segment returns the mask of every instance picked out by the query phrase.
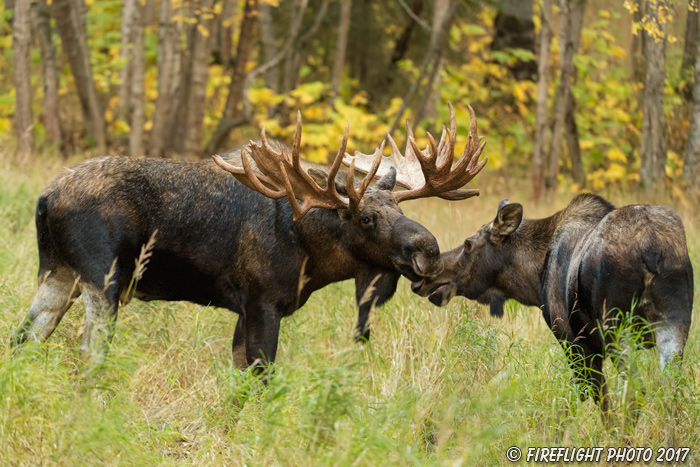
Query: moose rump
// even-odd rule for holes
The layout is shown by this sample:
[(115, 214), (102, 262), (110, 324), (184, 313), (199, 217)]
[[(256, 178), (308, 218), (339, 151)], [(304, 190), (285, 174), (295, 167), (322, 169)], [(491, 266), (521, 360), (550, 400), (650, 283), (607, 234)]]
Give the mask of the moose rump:
[[(693, 273), (688, 254), (682, 222), (674, 211), (664, 206), (632, 205), (612, 210), (596, 224), (572, 224), (556, 233), (545, 261), (544, 279), (541, 290), (543, 317), (557, 338), (582, 358), (573, 365), (577, 377), (587, 381), (594, 390), (594, 397), (603, 403), (603, 410), (607, 411), (602, 367), (606, 352), (615, 336), (614, 330), (628, 312), (633, 319), (629, 325), (645, 322), (650, 324), (651, 332), (644, 335), (647, 346), (657, 344), (661, 369), (675, 358), (681, 358), (690, 327), (693, 297)], [(619, 365), (626, 365), (625, 356), (616, 355)]]

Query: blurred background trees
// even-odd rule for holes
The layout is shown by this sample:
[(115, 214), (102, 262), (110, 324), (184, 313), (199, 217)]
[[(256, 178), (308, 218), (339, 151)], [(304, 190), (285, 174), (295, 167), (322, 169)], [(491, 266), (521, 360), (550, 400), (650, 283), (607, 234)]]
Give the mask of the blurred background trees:
[(455, 104), (462, 139), (469, 123), (466, 104), (471, 102), (480, 120), (480, 132), (489, 138), (487, 150), (492, 172), (531, 180), (535, 199), (556, 191), (639, 186), (684, 197), (683, 187), (697, 189), (700, 142), (700, 76), (698, 10), (694, 0), (386, 0), (4, 0), (0, 33), (0, 89), (0, 142), (26, 162), (38, 153), (86, 156), (110, 153), (164, 157), (206, 157), (256, 137), (263, 124), (272, 136), (288, 141), (297, 109), (303, 114), (305, 158), (324, 162), (341, 139), (346, 120), (352, 121), (351, 146), (365, 151), (379, 144), (389, 129), (401, 141), (406, 117), (419, 126), (419, 143), (427, 144), (423, 129), (437, 132), (447, 117), (447, 100)]

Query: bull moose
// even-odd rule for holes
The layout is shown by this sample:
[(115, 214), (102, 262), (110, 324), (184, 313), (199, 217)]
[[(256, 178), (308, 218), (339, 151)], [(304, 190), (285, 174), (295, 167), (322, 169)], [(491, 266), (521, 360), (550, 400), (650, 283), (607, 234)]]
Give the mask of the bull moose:
[[(371, 307), (392, 298), (401, 274), (411, 280), (437, 273), (442, 266), (437, 240), (426, 228), (403, 215), (399, 202), (432, 196), (455, 200), (478, 196), (478, 189), (462, 189), (485, 165), (473, 110), (468, 142), (460, 159), (453, 165), (456, 134), (455, 116), (451, 106), (451, 128), (436, 145), (431, 135), (429, 148), (418, 150), (411, 129), (404, 155), (390, 137), (392, 157), (383, 157), (384, 142), (372, 155), (345, 153), (349, 123), (331, 169), (300, 159), (302, 129), (300, 113), (292, 148), (267, 139), (264, 127), (259, 140), (204, 161), (183, 161), (149, 158), (104, 157), (87, 160), (70, 168), (48, 185), (38, 201), (35, 217), (40, 261), (38, 290), (29, 311), (12, 338), (15, 345), (30, 339), (42, 341), (49, 337), (75, 299), (83, 295), (87, 319), (80, 349), (88, 357), (105, 346), (111, 337), (118, 307), (134, 296), (142, 300), (180, 300), (226, 308), (239, 315), (232, 341), (234, 365), (244, 368), (253, 364), (258, 369), (275, 360), (281, 318), (289, 315), (305, 303), (313, 292), (333, 282), (354, 278), (359, 311), (357, 334), (368, 339), (367, 320)], [(149, 262), (144, 273), (134, 263), (144, 245), (148, 245)], [(355, 181), (355, 166), (368, 174), (361, 182)], [(130, 287), (135, 275), (139, 276), (135, 294)], [(339, 172), (342, 161), (351, 167), (347, 173)], [(377, 174), (383, 175), (373, 187), (368, 184)], [(392, 192), (397, 183), (407, 190)]]
[[(511, 298), (527, 306), (541, 306), (544, 319), (558, 340), (572, 350), (571, 361), (576, 380), (586, 382), (581, 388), (591, 388), (595, 400), (600, 404), (605, 419), (608, 408), (602, 365), (613, 334), (604, 330), (619, 325), (622, 314), (631, 311), (653, 326), (648, 344), (656, 343), (662, 370), (675, 357), (681, 358), (690, 327), (693, 296), (693, 274), (681, 218), (666, 206), (633, 205), (616, 208), (602, 197), (590, 194), (581, 194), (574, 198), (566, 208), (545, 219), (523, 219), (523, 207), (506, 199), (499, 204), (495, 219), (465, 240), (462, 246), (442, 254), (445, 269), (439, 274), (413, 283), (412, 290), (422, 296), (429, 296), (432, 303), (443, 306), (457, 294), (490, 305), (491, 315), (502, 316), (504, 301)], [(618, 364), (626, 365), (625, 359), (619, 359)]]

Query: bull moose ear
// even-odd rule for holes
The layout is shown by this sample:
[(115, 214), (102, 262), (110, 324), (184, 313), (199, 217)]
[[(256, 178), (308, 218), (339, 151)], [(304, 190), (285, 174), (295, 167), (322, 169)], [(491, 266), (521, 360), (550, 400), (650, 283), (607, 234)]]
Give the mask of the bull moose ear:
[[(321, 189), (325, 189), (327, 187), (328, 179), (328, 174), (323, 170), (315, 168), (310, 168), (307, 172), (314, 181), (318, 184)], [(343, 196), (347, 196), (346, 177), (344, 177), (342, 172), (336, 176), (335, 184), (336, 190), (339, 194)]]
[(497, 244), (503, 241), (508, 236), (512, 234), (519, 226), (522, 220), (523, 214), (523, 208), (521, 204), (517, 203), (508, 203), (508, 199), (504, 199), (499, 205), (499, 208), (496, 217), (492, 223), (491, 230), (491, 241)]
[(386, 190), (390, 191), (393, 190), (396, 184), (396, 179), (397, 175), (395, 167), (391, 167), (388, 171), (373, 187), (380, 190)]

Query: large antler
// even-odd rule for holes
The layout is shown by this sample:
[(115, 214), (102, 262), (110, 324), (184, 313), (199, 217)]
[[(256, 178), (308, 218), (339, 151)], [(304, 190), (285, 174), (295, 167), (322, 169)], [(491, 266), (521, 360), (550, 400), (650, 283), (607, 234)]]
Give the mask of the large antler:
[[(294, 221), (299, 221), (311, 208), (318, 207), (332, 209), (347, 208), (356, 209), (371, 180), (375, 175), (381, 160), (384, 143), (374, 153), (374, 162), (368, 170), (368, 174), (356, 190), (354, 183), (354, 170), (350, 171), (347, 181), (348, 200), (337, 192), (335, 180), (344, 156), (348, 138), (349, 122), (346, 127), (342, 142), (329, 172), (325, 188), (320, 187), (300, 164), (300, 151), (302, 127), (300, 111), (297, 118), (297, 126), (291, 155), (282, 147), (278, 151), (271, 147), (267, 139), (264, 126), (261, 132), (261, 140), (259, 144), (252, 141), (241, 149), (241, 167), (234, 166), (218, 155), (213, 156), (214, 160), (220, 167), (229, 172), (244, 185), (270, 198), (277, 199), (287, 197), (292, 208)], [(252, 167), (248, 159), (248, 150), (256, 166), (257, 170)], [(356, 152), (364, 158), (371, 157)]]
[[(479, 189), (460, 189), (475, 177), (487, 162), (487, 157), (479, 163), (479, 159), (485, 144), (477, 134), (477, 120), (472, 107), (468, 105), (471, 120), (468, 139), (460, 159), (453, 165), (456, 134), (456, 119), (453, 107), (450, 102), (450, 132), (443, 127), (441, 138), (437, 146), (432, 135), (427, 133), (430, 145), (422, 152), (415, 142), (413, 132), (407, 120), (407, 141), (405, 155), (402, 154), (391, 136), (387, 134), (392, 150), (391, 156), (383, 160), (376, 175), (381, 176), (393, 166), (397, 172), (397, 183), (408, 190), (392, 193), (397, 202), (431, 196), (437, 196), (449, 200), (459, 200), (479, 195)], [(369, 173), (370, 162), (366, 155), (356, 154), (354, 158), (346, 154), (345, 165), (353, 164), (358, 171)]]

